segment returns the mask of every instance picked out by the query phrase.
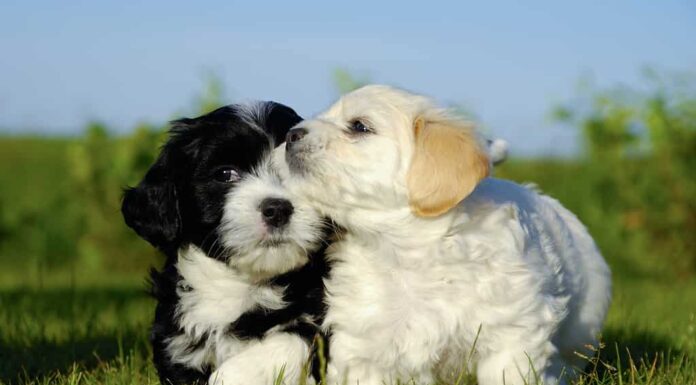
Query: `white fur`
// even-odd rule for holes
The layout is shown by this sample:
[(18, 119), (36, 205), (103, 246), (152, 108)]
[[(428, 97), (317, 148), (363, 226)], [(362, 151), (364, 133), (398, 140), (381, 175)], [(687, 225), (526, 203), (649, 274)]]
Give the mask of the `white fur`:
[[(287, 156), (296, 177), (292, 187), (311, 200), (316, 207), (348, 230), (344, 239), (334, 244), (329, 253), (334, 262), (327, 284), (329, 310), (324, 326), (331, 329), (330, 383), (374, 385), (397, 380), (429, 383), (440, 377), (450, 377), (468, 363), (468, 369), (475, 371), (480, 385), (565, 382), (562, 373), (573, 374), (573, 366), (584, 364), (574, 352), (587, 352), (587, 345), (595, 344), (610, 302), (611, 281), (610, 271), (583, 225), (555, 200), (513, 183), (488, 177), (454, 209), (436, 218), (417, 217), (409, 207), (406, 176), (414, 150), (413, 122), (418, 116), (443, 114), (427, 98), (382, 86), (368, 86), (347, 95), (316, 118), (299, 124), (309, 131)], [(357, 118), (367, 121), (375, 133), (355, 136), (347, 131), (351, 121)]]
[[(229, 265), (241, 272), (249, 275), (251, 279), (260, 280), (284, 273), (307, 263), (308, 249), (315, 248), (320, 237), (321, 221), (316, 211), (306, 203), (289, 195), (274, 164), (282, 164), (282, 162), (274, 161), (272, 156), (250, 175), (246, 175), (228, 194), (220, 227), (222, 246), (232, 251), (228, 261)], [(263, 222), (259, 207), (260, 203), (267, 198), (283, 198), (291, 201), (294, 209), (290, 223), (281, 229), (272, 229)], [(282, 152), (276, 152), (272, 154), (282, 156)]]
[[(307, 374), (304, 370), (307, 366), (307, 360), (309, 356), (309, 348), (306, 342), (296, 335), (285, 333), (276, 333), (259, 341), (255, 341), (249, 344), (243, 353), (231, 360), (227, 360), (212, 373), (209, 381), (209, 385), (244, 385), (248, 384), (271, 385), (282, 373), (283, 384), (296, 385), (303, 374)], [(308, 383), (313, 383), (308, 377)]]
[(491, 162), (493, 165), (497, 165), (503, 162), (507, 159), (509, 149), (509, 145), (506, 140), (496, 138), (488, 141), (488, 149)]

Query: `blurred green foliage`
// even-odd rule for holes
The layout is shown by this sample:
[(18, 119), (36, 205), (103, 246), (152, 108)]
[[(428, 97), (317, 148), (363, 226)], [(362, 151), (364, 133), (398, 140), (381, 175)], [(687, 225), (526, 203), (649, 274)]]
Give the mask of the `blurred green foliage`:
[(339, 68), (334, 70), (333, 75), (333, 83), (336, 91), (340, 94), (345, 94), (370, 83), (370, 77), (364, 74), (359, 76), (356, 75), (350, 71), (343, 68)]
[[(571, 159), (511, 159), (496, 171), (497, 176), (533, 183), (565, 204), (585, 222), (616, 271), (669, 274), (684, 277), (696, 275), (696, 179), (693, 171), (696, 167), (696, 85), (693, 76), (661, 76), (651, 73), (645, 89), (614, 88), (597, 90), (586, 86), (574, 100), (553, 110), (555, 118), (580, 131), (583, 142), (582, 157)], [(123, 188), (137, 183), (152, 162), (166, 134), (166, 126), (141, 124), (129, 135), (114, 135), (105, 124), (93, 123), (87, 126), (83, 135), (76, 138), (5, 138), (0, 141), (0, 261), (11, 268), (1, 275), (20, 269), (33, 277), (43, 278), (46, 271), (60, 269), (77, 272), (114, 271), (144, 271), (145, 266), (156, 263), (156, 253), (122, 224), (119, 207)], [(219, 80), (211, 75), (204, 90), (187, 114), (192, 116), (207, 112), (221, 105), (224, 93)], [(337, 93), (347, 92), (368, 82), (367, 77), (357, 78), (344, 70), (336, 70), (334, 77)]]
[[(123, 224), (120, 212), (122, 188), (139, 182), (166, 136), (165, 126), (143, 124), (127, 135), (117, 135), (104, 124), (92, 122), (78, 138), (0, 137), (0, 341), (0, 383), (109, 384), (156, 383), (147, 340), (147, 328), (152, 316), (153, 301), (146, 296), (143, 282), (148, 265), (159, 265), (157, 253)], [(614, 299), (604, 336), (607, 346), (600, 374), (582, 379), (582, 384), (662, 383), (693, 384), (696, 365), (690, 358), (696, 354), (696, 315), (693, 311), (696, 299), (695, 208), (696, 90), (693, 76), (662, 76), (649, 72), (647, 88), (582, 89), (574, 99), (554, 110), (554, 117), (580, 133), (583, 140), (581, 156), (564, 159), (510, 159), (495, 170), (496, 176), (535, 184), (575, 212), (588, 227), (615, 273)], [(195, 116), (223, 105), (224, 91), (218, 79), (210, 74), (204, 92), (194, 99), (193, 107), (174, 116)], [(356, 77), (346, 70), (336, 70), (334, 78), (337, 93), (344, 93), (368, 83), (368, 76)]]
[(68, 153), (72, 195), (79, 197), (80, 205), (81, 230), (77, 240), (76, 251), (79, 267), (90, 270), (131, 266), (128, 256), (150, 254), (148, 246), (132, 238), (132, 234), (124, 225), (118, 226), (122, 189), (127, 186), (136, 184), (154, 160), (159, 146), (165, 137), (163, 128), (146, 125), (139, 125), (132, 134), (124, 137), (116, 137), (110, 134), (105, 125), (94, 123), (88, 126), (82, 139), (70, 147)]
[(583, 195), (584, 204), (577, 202), (576, 211), (607, 245), (609, 250), (621, 250), (625, 262), (631, 262), (649, 253), (656, 257), (657, 267), (667, 268), (680, 275), (696, 274), (696, 159), (696, 77), (684, 75), (661, 76), (654, 72), (647, 72), (647, 89), (638, 90), (625, 87), (594, 91), (588, 88), (573, 102), (554, 111), (557, 118), (581, 130), (584, 141), (584, 156), (580, 161), (584, 168), (578, 178), (587, 186), (576, 187), (587, 191)]
[(71, 182), (68, 171), (67, 149), (76, 142), (71, 139), (16, 138), (5, 138), (0, 141), (0, 262), (3, 268), (0, 274), (15, 274), (20, 271), (36, 274), (50, 266), (64, 265), (76, 252), (75, 241), (78, 237), (80, 229), (79, 203), (70, 198)]
[[(17, 282), (16, 272), (23, 272), (23, 280), (42, 282), (59, 272), (69, 272), (74, 275), (91, 274), (101, 271), (142, 273), (148, 265), (157, 264), (157, 253), (125, 226), (120, 214), (120, 206), (123, 189), (137, 184), (154, 160), (162, 143), (166, 138), (166, 126), (140, 124), (129, 135), (116, 135), (103, 123), (94, 122), (87, 125), (83, 134), (76, 138), (6, 137), (0, 139), (0, 263), (7, 267), (0, 274), (0, 283)], [(218, 78), (208, 74), (204, 91), (194, 99), (194, 105), (187, 114), (195, 116), (208, 112), (222, 105), (224, 90)]]

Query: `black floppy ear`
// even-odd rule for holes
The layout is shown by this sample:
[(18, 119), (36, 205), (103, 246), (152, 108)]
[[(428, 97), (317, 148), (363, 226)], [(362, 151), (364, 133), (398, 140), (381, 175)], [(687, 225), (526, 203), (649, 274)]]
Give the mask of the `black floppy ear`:
[(181, 230), (181, 220), (176, 187), (174, 183), (167, 178), (163, 168), (164, 157), (160, 156), (157, 162), (148, 172), (145, 177), (136, 187), (127, 189), (124, 194), (121, 211), (127, 225), (133, 229), (137, 234), (157, 248), (166, 253), (172, 252), (177, 247)]
[(268, 112), (265, 121), (265, 125), (264, 129), (273, 136), (275, 146), (277, 146), (284, 142), (287, 132), (298, 123), (303, 120), (292, 108), (276, 102), (267, 102), (269, 105)]

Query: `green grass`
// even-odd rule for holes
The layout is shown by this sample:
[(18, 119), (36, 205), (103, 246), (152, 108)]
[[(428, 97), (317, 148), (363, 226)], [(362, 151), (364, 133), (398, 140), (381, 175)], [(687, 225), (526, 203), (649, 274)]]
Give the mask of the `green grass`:
[[(152, 317), (153, 301), (146, 295), (144, 283), (137, 284), (125, 276), (122, 284), (88, 282), (94, 280), (88, 278), (85, 283), (78, 277), (74, 277), (74, 282), (50, 283), (27, 282), (13, 287), (6, 286), (0, 290), (0, 383), (72, 383), (80, 377), (79, 383), (134, 383), (153, 382), (155, 378), (153, 370), (148, 363), (149, 349), (147, 338), (148, 326)], [(109, 281), (116, 281), (113, 276)]]
[[(139, 384), (158, 383), (151, 362), (147, 335), (155, 304), (146, 294), (146, 267), (154, 261), (151, 250), (123, 227), (116, 203), (112, 201), (101, 222), (106, 226), (100, 234), (117, 234), (118, 249), (105, 242), (103, 265), (91, 265), (87, 259), (72, 257), (70, 253), (82, 249), (78, 245), (85, 236), (85, 216), (91, 213), (80, 206), (82, 199), (74, 199), (75, 185), (70, 183), (70, 150), (77, 141), (33, 138), (1, 138), (0, 143), (0, 384)], [(523, 182), (532, 181), (565, 204), (586, 222), (613, 269), (615, 278), (614, 303), (610, 311), (604, 335), (605, 347), (581, 384), (659, 384), (696, 385), (696, 280), (694, 275), (676, 268), (671, 259), (646, 246), (645, 235), (625, 225), (623, 218), (599, 209), (599, 200), (612, 200), (592, 182), (593, 170), (581, 162), (546, 160), (527, 161), (511, 160), (495, 171), (497, 175)], [(91, 245), (101, 245), (100, 240), (87, 237)], [(470, 377), (464, 376), (463, 383), (471, 383)]]
[[(97, 283), (93, 277), (78, 277), (71, 284), (27, 282), (0, 289), (0, 383), (17, 384), (131, 384), (156, 383), (155, 372), (149, 361), (150, 352), (147, 340), (148, 326), (152, 316), (154, 303), (145, 293), (145, 286), (130, 277), (123, 277), (123, 283), (116, 285), (117, 277), (111, 277), (110, 282)], [(691, 358), (696, 355), (696, 282), (667, 281), (645, 278), (619, 279), (616, 283), (614, 301), (604, 334), (605, 347), (595, 374), (584, 379), (583, 383), (598, 384), (696, 384), (696, 366)]]

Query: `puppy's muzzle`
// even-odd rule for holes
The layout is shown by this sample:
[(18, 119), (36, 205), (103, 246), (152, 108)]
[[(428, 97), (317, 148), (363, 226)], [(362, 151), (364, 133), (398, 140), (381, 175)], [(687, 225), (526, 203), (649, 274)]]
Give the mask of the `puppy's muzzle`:
[(263, 220), (266, 225), (272, 228), (280, 228), (288, 224), (294, 211), (294, 208), (291, 202), (285, 199), (273, 198), (265, 198), (258, 207)]

